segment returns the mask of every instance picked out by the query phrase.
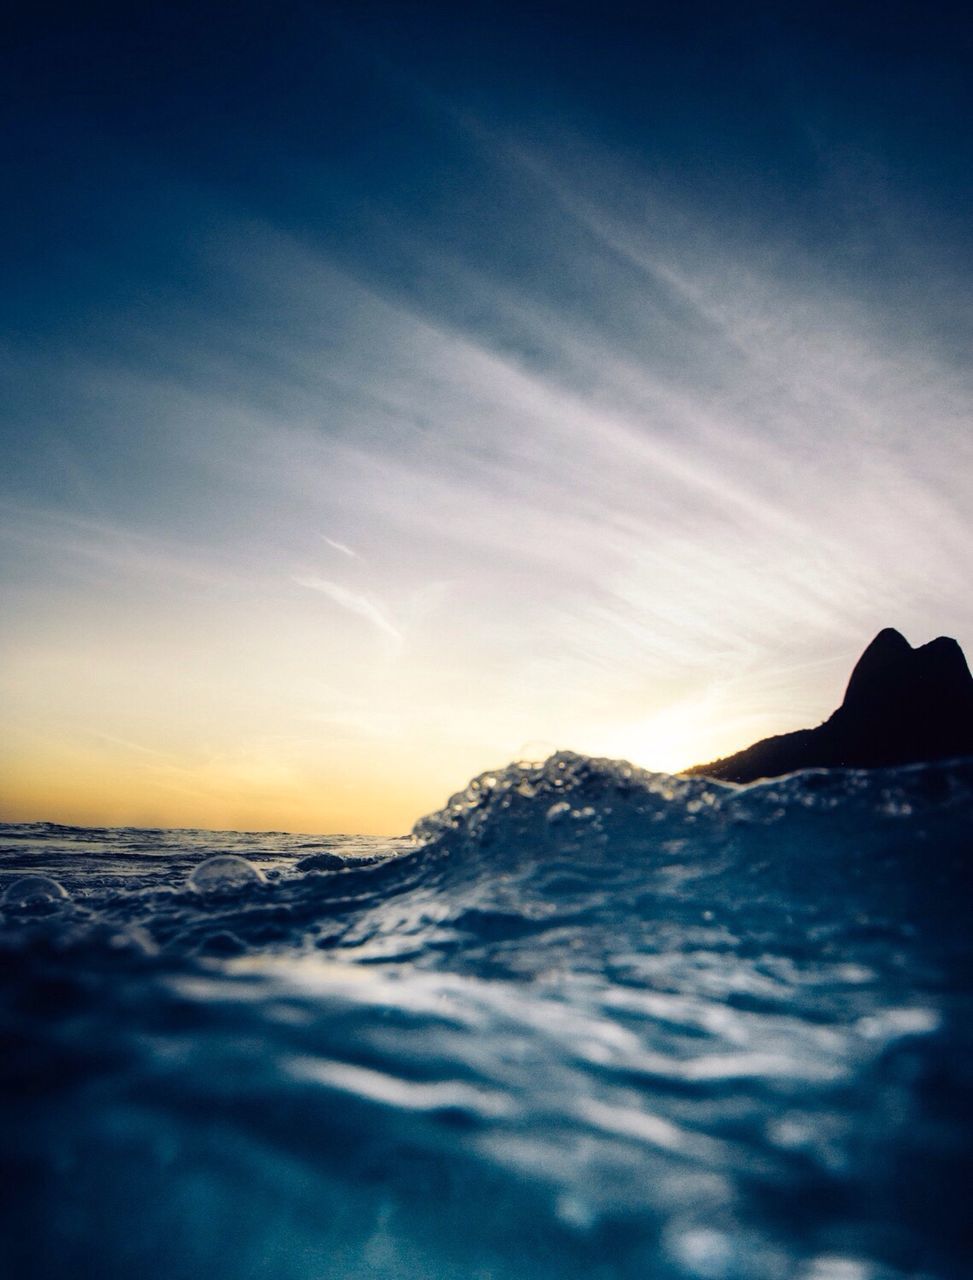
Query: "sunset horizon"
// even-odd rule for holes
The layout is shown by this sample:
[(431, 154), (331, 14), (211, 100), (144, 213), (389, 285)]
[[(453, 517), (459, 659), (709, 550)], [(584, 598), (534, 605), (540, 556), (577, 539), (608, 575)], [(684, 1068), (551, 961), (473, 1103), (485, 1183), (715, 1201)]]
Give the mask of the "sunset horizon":
[(657, 3), (653, 0), (165, 0), (78, 0), (70, 6), (19, 6), (4, 22), (0, 326), (0, 1228), (3, 1280), (941, 1280), (973, 1275), (973, 933), (970, 898), (973, 810), (973, 10), (946, 4)]
[(5, 390), (0, 518), (1, 818), (103, 824), (398, 833), (482, 770), (516, 759), (535, 743), (674, 771), (827, 716), (861, 647), (887, 624), (919, 639), (945, 631), (973, 650), (968, 573), (973, 400), (963, 77), (948, 19), (873, 24), (863, 14), (608, 9), (599, 22), (574, 5), (511, 11), (370, 4), (298, 8), (286, 20), (257, 5), (225, 21), (218, 8), (17, 25), (11, 76), (18, 147), (12, 156), (0, 374)]
[[(519, 763), (537, 763), (558, 752), (578, 753), (578, 749), (569, 743), (558, 744), (540, 739), (526, 742), (506, 757), (459, 768), (446, 789), (434, 794), (430, 783), (422, 807), (396, 827), (370, 826), (375, 810), (375, 780), (364, 780), (359, 794), (344, 799), (351, 819), (328, 828), (314, 825), (313, 814), (329, 812), (313, 795), (303, 802), (292, 799), (289, 811), (286, 789), (268, 789), (265, 773), (220, 776), (219, 766), (208, 768), (209, 776), (217, 775), (212, 794), (201, 796), (199, 807), (178, 811), (186, 820), (173, 819), (168, 809), (166, 821), (155, 820), (145, 797), (155, 789), (165, 789), (167, 783), (152, 778), (152, 767), (137, 758), (150, 753), (131, 742), (105, 740), (108, 746), (116, 746), (124, 759), (133, 754), (143, 767), (128, 780), (132, 798), (119, 797), (115, 786), (109, 804), (99, 798), (106, 783), (66, 769), (79, 793), (77, 801), (65, 800), (65, 807), (40, 816), (25, 816), (13, 808), (10, 813), (0, 812), (0, 821), (17, 824), (50, 823), (104, 827), (157, 829), (163, 827), (217, 831), (286, 832), (295, 834), (350, 833), (384, 836), (406, 835), (417, 820), (443, 806), (451, 795), (462, 791), (469, 779)], [(812, 726), (824, 720), (827, 713), (823, 711), (812, 723), (779, 723), (780, 717), (741, 716), (738, 726), (752, 737), (708, 753), (696, 751), (694, 759), (671, 765), (661, 759), (667, 743), (665, 713), (640, 724), (651, 744), (646, 753), (653, 761), (638, 758), (635, 739), (631, 751), (592, 750), (580, 752), (595, 758), (618, 758), (650, 772), (675, 774), (727, 756), (752, 742)], [(283, 825), (261, 826), (233, 820), (235, 814), (261, 814), (268, 811), (312, 815), (307, 825)], [(415, 795), (423, 796), (421, 783), (415, 783), (414, 793), (407, 777), (402, 796), (393, 797), (391, 812), (406, 812)], [(686, 702), (677, 711), (681, 723), (668, 727), (670, 742), (684, 732)], [(227, 815), (225, 821), (210, 824), (200, 818), (208, 812)], [(709, 740), (722, 744), (726, 734), (711, 734)], [(838, 702), (843, 685), (831, 699), (830, 711)], [(258, 790), (257, 801), (249, 797), (250, 789)], [(708, 741), (702, 731), (697, 741)], [(443, 777), (450, 777), (444, 763)]]

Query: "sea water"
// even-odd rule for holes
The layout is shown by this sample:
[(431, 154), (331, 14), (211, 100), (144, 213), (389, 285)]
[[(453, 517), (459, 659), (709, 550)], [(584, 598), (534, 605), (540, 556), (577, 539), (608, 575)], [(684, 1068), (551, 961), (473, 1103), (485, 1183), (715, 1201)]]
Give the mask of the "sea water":
[(973, 981), (971, 921), (973, 761), (873, 772), (819, 771), (740, 788), (566, 754), (485, 774), (403, 840), (23, 825), (0, 828), (0, 1155), (2, 1277), (133, 1277), (139, 1280), (533, 1280), (792, 1280), (967, 1280), (973, 1273)]

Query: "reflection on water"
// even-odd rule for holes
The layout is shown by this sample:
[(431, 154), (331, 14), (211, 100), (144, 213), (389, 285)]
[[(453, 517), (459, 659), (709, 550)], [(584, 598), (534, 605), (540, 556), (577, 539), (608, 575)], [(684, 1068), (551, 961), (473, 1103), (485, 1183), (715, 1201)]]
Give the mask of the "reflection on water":
[(405, 841), (25, 826), (0, 828), (0, 994), (5, 1273), (14, 1277), (319, 1278), (692, 1277), (749, 1280), (953, 1280), (973, 1274), (967, 1191), (973, 1135), (969, 870), (973, 765), (937, 765), (875, 774), (815, 773), (740, 790), (565, 755), (481, 777)]

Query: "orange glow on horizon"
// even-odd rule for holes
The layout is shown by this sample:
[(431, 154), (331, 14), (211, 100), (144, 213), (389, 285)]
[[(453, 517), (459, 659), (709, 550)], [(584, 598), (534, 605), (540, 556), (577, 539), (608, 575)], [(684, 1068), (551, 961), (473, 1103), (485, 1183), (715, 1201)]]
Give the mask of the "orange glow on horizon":
[[(0, 790), (0, 820), (15, 822), (50, 821), (72, 825), (192, 828), (249, 831), (273, 830), (312, 833), (405, 834), (420, 817), (439, 808), (475, 775), (522, 758), (541, 759), (556, 749), (554, 742), (493, 750), (478, 745), (472, 729), (465, 744), (426, 741), (412, 751), (402, 742), (338, 747), (324, 743), (305, 744), (305, 758), (296, 760), (293, 745), (281, 743), (278, 753), (220, 753), (179, 764), (165, 754), (106, 736), (23, 743), (6, 758)], [(737, 715), (718, 730), (706, 722), (711, 700), (704, 698), (672, 707), (642, 720), (577, 735), (582, 741), (563, 745), (596, 756), (624, 759), (651, 771), (672, 772), (727, 753), (776, 728), (758, 717)]]

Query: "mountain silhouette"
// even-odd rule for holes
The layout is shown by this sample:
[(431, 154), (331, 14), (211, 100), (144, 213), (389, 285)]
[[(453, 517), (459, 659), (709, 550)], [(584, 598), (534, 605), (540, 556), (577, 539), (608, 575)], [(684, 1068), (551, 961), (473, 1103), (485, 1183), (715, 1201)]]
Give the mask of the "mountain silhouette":
[(814, 767), (880, 767), (973, 755), (973, 679), (962, 650), (954, 639), (942, 636), (916, 649), (897, 631), (887, 627), (874, 638), (854, 667), (841, 706), (819, 727), (766, 738), (731, 756), (691, 768), (685, 772), (740, 783)]

